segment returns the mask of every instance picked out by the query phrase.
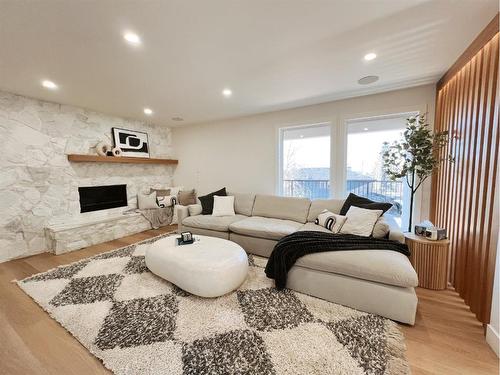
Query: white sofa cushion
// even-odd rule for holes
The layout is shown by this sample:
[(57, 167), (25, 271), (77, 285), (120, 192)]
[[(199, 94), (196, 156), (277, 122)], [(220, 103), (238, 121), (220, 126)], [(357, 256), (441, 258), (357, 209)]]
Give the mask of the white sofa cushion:
[(307, 198), (284, 197), (268, 195), (261, 195), (257, 194), (255, 200), (255, 202), (253, 207), (252, 216), (257, 216), (280, 219), (287, 220), (292, 220), (300, 223), (304, 223), (307, 221), (307, 217), (311, 201)]
[(190, 216), (201, 215), (202, 211), (202, 207), (201, 204), (194, 204), (187, 206), (188, 208), (189, 214)]
[(294, 221), (261, 217), (255, 215), (233, 223), (229, 227), (230, 231), (238, 234), (261, 238), (278, 240), (287, 235), (297, 231), (303, 224)]
[(314, 223), (309, 222), (300, 227), (298, 231), (317, 231), (331, 234), (332, 232), (326, 228), (319, 225), (317, 225)]
[(252, 211), (255, 199), (255, 194), (247, 193), (238, 193), (228, 192), (227, 194), (234, 197), (234, 209), (236, 214), (240, 214), (248, 216), (252, 216)]
[(317, 200), (312, 200), (308, 215), (307, 222), (314, 222), (320, 213), (325, 209), (335, 214), (339, 214), (342, 207), (346, 199), (319, 199)]
[(418, 277), (409, 260), (406, 256), (397, 252), (389, 250), (354, 250), (350, 251), (335, 251), (310, 254), (302, 257), (298, 259), (295, 265), (326, 272), (340, 274), (366, 280), (392, 285), (404, 287), (416, 287), (418, 284)]
[(390, 231), (390, 227), (386, 220), (384, 215), (380, 217), (379, 218), (375, 224), (373, 229), (372, 236), (375, 238), (386, 238), (388, 235)]
[(244, 215), (224, 216), (219, 217), (210, 215), (197, 215), (195, 216), (189, 216), (182, 220), (182, 226), (196, 228), (207, 229), (217, 231), (227, 232), (230, 225), (235, 222), (248, 218)]

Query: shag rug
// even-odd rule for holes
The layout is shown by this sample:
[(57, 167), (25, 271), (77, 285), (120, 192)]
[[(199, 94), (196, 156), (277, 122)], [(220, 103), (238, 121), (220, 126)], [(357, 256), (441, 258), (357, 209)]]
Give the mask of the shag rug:
[(148, 271), (144, 259), (146, 248), (164, 235), (35, 275), (18, 282), (19, 286), (79, 341), (109, 369), (118, 374), (258, 374), (409, 374), (409, 367), (405, 359), (405, 346), (403, 337), (395, 323), (389, 320), (289, 290), (277, 291), (264, 273), (265, 258), (249, 257), (249, 276), (238, 290), (219, 298), (209, 299), (193, 296)]

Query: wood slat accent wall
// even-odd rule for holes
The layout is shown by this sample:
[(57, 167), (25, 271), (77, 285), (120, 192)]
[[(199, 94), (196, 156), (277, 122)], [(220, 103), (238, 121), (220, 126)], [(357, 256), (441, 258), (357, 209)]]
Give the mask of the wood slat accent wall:
[[(440, 156), (445, 157), (449, 154), (455, 156), (455, 164), (446, 164), (433, 176), (431, 199), (431, 220), (437, 225), (447, 228), (451, 244), (449, 281), (482, 323), (489, 323), (498, 231), (498, 212), (495, 212), (495, 188), (497, 177), (497, 162), (499, 154), (499, 135), (498, 112), (499, 101), (498, 86), (499, 37), (498, 36), (498, 15), (485, 30), (491, 34), (489, 38), (485, 38), (484, 31), (471, 46), (477, 51), (473, 56), (466, 52), (463, 56), (469, 56), (469, 61), (462, 61), (461, 67), (454, 63), (452, 75), (448, 72), (438, 84), (436, 102), (435, 131), (449, 130), (451, 138), (450, 143)], [(477, 40), (481, 40), (484, 45), (478, 47)], [(497, 26), (492, 31), (492, 23)]]

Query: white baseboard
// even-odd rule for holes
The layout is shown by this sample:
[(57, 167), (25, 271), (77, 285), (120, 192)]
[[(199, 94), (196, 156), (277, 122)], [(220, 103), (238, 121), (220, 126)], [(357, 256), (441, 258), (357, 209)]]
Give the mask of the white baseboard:
[(499, 346), (500, 340), (499, 333), (489, 324), (487, 325), (486, 336), (486, 340), (487, 342), (496, 354), (498, 358), (499, 356)]

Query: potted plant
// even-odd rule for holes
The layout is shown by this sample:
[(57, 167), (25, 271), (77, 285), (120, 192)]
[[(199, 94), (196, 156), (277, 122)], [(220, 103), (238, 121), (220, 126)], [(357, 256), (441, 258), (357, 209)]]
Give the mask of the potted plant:
[(407, 118), (407, 125), (402, 139), (391, 144), (385, 141), (383, 152), (382, 150), (383, 169), (388, 178), (393, 181), (404, 177), (410, 191), (410, 206), (408, 231), (412, 232), (412, 222), (414, 199), (415, 194), (425, 180), (446, 161), (453, 162), (451, 154), (441, 159), (439, 151), (449, 143), (448, 131), (434, 133), (427, 122), (425, 115), (418, 115)]

